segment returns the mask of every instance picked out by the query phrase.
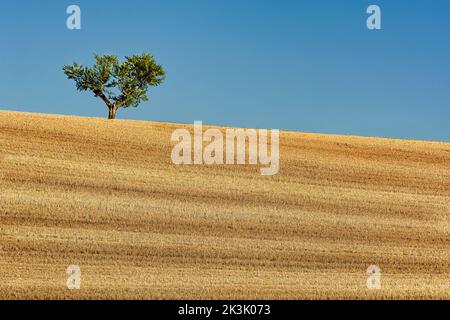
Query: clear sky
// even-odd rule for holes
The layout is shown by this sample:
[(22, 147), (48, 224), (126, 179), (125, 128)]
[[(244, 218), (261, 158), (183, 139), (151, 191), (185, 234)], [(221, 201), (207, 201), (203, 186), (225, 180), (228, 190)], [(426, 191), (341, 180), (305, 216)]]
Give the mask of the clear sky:
[[(393, 1), (329, 0), (160, 0), (81, 0), (77, 1), (53, 0), (32, 1), (16, 0), (0, 2), (0, 108), (22, 111), (103, 117), (107, 115), (106, 105), (88, 92), (77, 93), (73, 81), (65, 79), (62, 67), (75, 61), (90, 65), (93, 61), (93, 54), (116, 54), (121, 57), (136, 53), (149, 52), (166, 68), (167, 78), (163, 85), (150, 91), (151, 101), (143, 104), (137, 109), (119, 110), (118, 118), (191, 123), (196, 119), (210, 124), (283, 129), (314, 132), (450, 141), (450, 0), (397, 0)], [(366, 9), (371, 4), (380, 5), (382, 12), (382, 31), (369, 31), (366, 26)], [(69, 31), (66, 27), (66, 7), (72, 4), (80, 5), (82, 12), (82, 30)]]

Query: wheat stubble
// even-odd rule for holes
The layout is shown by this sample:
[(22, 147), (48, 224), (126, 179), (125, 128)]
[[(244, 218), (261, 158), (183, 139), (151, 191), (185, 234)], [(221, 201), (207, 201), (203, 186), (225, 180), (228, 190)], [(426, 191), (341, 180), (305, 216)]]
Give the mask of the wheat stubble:
[[(440, 143), (282, 132), (280, 143), (280, 173), (272, 177), (260, 176), (259, 166), (176, 166), (171, 163), (171, 133), (181, 126), (170, 124), (30, 114), (1, 111), (0, 117), (0, 298), (48, 298), (205, 299), (394, 298), (450, 298), (450, 143)], [(366, 287), (366, 268), (374, 263), (382, 268), (382, 291), (369, 291)], [(82, 274), (82, 289), (70, 292), (66, 287), (66, 268), (73, 264), (80, 265)]]

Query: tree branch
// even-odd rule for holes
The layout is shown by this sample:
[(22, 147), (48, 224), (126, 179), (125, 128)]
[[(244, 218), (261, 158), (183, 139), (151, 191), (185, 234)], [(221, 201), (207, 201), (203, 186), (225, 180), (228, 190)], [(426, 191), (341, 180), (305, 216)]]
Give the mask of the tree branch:
[(123, 100), (119, 100), (116, 104), (116, 106), (118, 109), (123, 106), (127, 104), (125, 103), (127, 103), (129, 99), (121, 99)]
[(109, 108), (115, 108), (114, 104), (110, 101), (106, 95), (100, 90), (93, 90), (94, 94), (102, 99), (108, 107)]

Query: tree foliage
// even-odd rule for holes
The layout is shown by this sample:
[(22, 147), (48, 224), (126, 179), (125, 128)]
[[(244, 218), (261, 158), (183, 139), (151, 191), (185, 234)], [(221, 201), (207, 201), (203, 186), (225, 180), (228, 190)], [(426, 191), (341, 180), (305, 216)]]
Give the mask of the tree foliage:
[(165, 72), (162, 66), (158, 65), (155, 60), (151, 55), (145, 53), (141, 55), (134, 55), (130, 57), (126, 57), (124, 62), (120, 63), (119, 59), (115, 55), (95, 56), (96, 62), (94, 66), (89, 68), (78, 63), (68, 66), (64, 66), (63, 70), (67, 77), (74, 80), (79, 91), (92, 91), (96, 97), (100, 97), (109, 108), (109, 119), (115, 118), (116, 111), (120, 108), (137, 107), (141, 102), (150, 100), (147, 93), (149, 86), (158, 86), (165, 80)]

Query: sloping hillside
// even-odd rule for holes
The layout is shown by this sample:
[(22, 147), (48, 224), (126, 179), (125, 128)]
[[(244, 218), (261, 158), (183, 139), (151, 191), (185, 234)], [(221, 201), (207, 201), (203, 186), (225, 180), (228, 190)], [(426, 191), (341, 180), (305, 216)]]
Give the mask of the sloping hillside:
[[(30, 114), (0, 111), (0, 298), (145, 298), (206, 299), (215, 298), (295, 299), (307, 298), (450, 298), (450, 143), (440, 143), (282, 132), (280, 140), (280, 172), (274, 176), (261, 176), (258, 166), (242, 165), (198, 166), (176, 166), (170, 161), (173, 144), (170, 139), (173, 130), (184, 126), (172, 124)], [(70, 264), (81, 267), (81, 290), (68, 290), (66, 269)], [(366, 270), (371, 264), (381, 267), (381, 290), (368, 290)]]

